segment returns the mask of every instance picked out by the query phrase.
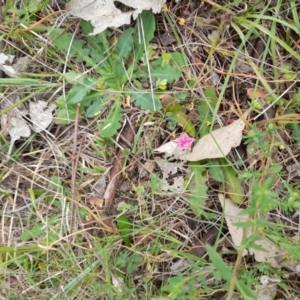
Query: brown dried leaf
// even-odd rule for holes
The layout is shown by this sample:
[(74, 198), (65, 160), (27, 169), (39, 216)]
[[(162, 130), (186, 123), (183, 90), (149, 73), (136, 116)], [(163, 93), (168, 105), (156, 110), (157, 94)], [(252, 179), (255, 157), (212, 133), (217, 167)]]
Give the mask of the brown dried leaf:
[(264, 98), (267, 94), (267, 93), (264, 89), (260, 88), (251, 88), (247, 89), (247, 95), (249, 99), (255, 99)]

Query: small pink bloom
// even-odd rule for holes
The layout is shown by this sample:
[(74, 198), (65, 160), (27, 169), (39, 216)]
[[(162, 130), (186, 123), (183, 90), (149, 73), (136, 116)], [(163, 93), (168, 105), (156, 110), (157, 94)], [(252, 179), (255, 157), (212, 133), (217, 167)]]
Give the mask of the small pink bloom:
[(190, 137), (185, 133), (180, 137), (176, 139), (176, 140), (178, 144), (178, 148), (179, 150), (183, 150), (187, 149), (190, 150), (192, 149), (192, 145), (195, 140), (195, 139)]

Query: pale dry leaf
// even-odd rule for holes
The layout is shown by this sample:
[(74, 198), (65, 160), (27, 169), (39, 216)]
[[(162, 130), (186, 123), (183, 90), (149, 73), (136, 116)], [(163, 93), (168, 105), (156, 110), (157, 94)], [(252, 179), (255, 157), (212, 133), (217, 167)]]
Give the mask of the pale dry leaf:
[(14, 65), (13, 63), (13, 67), (15, 71), (17, 74), (17, 76), (19, 72), (23, 72), (27, 71), (27, 70), (32, 59), (30, 56), (24, 56), (19, 58), (18, 59), (17, 61)]
[(116, 277), (113, 275), (111, 275), (113, 287), (114, 286), (121, 294), (124, 287), (124, 282), (122, 278), (120, 277)]
[(242, 134), (245, 124), (242, 119), (238, 119), (231, 124), (227, 126), (222, 127), (211, 132), (202, 137), (196, 144), (191, 152), (186, 154), (180, 155), (178, 158), (182, 160), (192, 161), (196, 161), (213, 158), (220, 158), (226, 156), (231, 150), (231, 148), (236, 147), (241, 143), (242, 138)]
[(260, 278), (260, 283), (261, 281), (262, 285), (257, 294), (257, 300), (272, 300), (275, 298), (277, 291), (277, 283), (279, 283), (281, 282), (280, 278), (271, 278), (265, 275), (262, 275)]
[(136, 19), (140, 13), (144, 10), (148, 10), (152, 9), (153, 13), (157, 13), (160, 12), (165, 0), (149, 0), (145, 1), (135, 0), (123, 0), (117, 1), (133, 9), (127, 12), (123, 12), (115, 6), (115, 1), (111, 0), (72, 0), (70, 4), (67, 6), (67, 10), (69, 11), (72, 16), (78, 17), (91, 22), (94, 27), (94, 30), (92, 34), (96, 34), (100, 33), (109, 27), (119, 27), (125, 24), (131, 24), (131, 18)]
[(11, 110), (10, 110), (8, 114), (3, 114), (1, 117), (1, 126), (4, 132), (4, 134), (9, 134), (11, 138), (10, 143), (9, 149), (7, 153), (7, 157), (10, 157), (15, 141), (16, 141), (23, 137), (29, 137), (31, 133), (30, 127), (29, 127), (27, 123), (23, 118), (23, 116), (21, 112), (16, 108), (15, 108)]
[(175, 141), (171, 141), (153, 150), (155, 152), (168, 154), (169, 156), (174, 155), (177, 153), (179, 153), (178, 147), (178, 143)]
[[(233, 242), (236, 247), (238, 247), (242, 244), (243, 234), (243, 230), (241, 227), (237, 227), (234, 223), (245, 221), (247, 221), (248, 216), (238, 216), (238, 215), (242, 210), (229, 199), (225, 198), (223, 194), (218, 194), (218, 198), (221, 204), (224, 214), (227, 225)], [(248, 254), (248, 250), (244, 250), (243, 255), (243, 256)]]
[[(243, 232), (242, 228), (235, 226), (234, 223), (247, 220), (249, 216), (248, 215), (238, 216), (244, 210), (239, 208), (231, 201), (232, 200), (225, 198), (223, 194), (219, 194), (218, 197), (224, 211), (226, 222), (228, 226), (229, 232), (232, 238), (233, 242), (236, 247), (240, 246), (242, 241)], [(251, 255), (254, 255), (255, 260), (258, 262), (266, 262), (270, 263), (272, 267), (276, 268), (280, 267), (276, 259), (279, 257), (279, 252), (275, 246), (270, 240), (265, 238), (256, 241), (255, 244), (259, 246), (266, 251), (263, 251), (251, 248), (248, 250)], [(251, 235), (251, 233), (248, 229), (247, 236)], [(242, 255), (246, 255), (248, 251), (244, 251)]]
[(55, 109), (55, 105), (51, 104), (48, 106), (47, 102), (43, 101), (44, 100), (40, 100), (36, 102), (30, 102), (29, 105), (29, 113), (31, 120), (33, 124), (33, 130), (36, 132), (40, 132), (46, 129), (51, 123), (53, 119), (52, 111)]
[(102, 199), (105, 193), (106, 185), (106, 177), (105, 175), (101, 175), (97, 181), (92, 188), (92, 192), (90, 196), (90, 199)]
[(3, 53), (0, 53), (0, 68), (7, 76), (15, 78), (17, 77), (17, 73), (11, 65), (13, 63), (14, 57), (13, 55), (7, 55)]
[(30, 128), (27, 123), (23, 118), (23, 116), (21, 112), (16, 108), (15, 108), (9, 111), (9, 113), (5, 115), (3, 115), (3, 122), (4, 124), (6, 120), (6, 130), (10, 136), (13, 142), (20, 139), (21, 138), (25, 137), (29, 137), (31, 132)]

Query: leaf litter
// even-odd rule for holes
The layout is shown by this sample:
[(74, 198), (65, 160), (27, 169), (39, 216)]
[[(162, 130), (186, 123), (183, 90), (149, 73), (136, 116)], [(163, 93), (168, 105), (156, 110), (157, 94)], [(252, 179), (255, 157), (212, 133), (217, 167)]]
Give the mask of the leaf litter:
[[(224, 215), (234, 246), (239, 247), (242, 245), (244, 234), (243, 228), (235, 225), (235, 223), (241, 222), (245, 222), (249, 221), (249, 214), (241, 214), (244, 210), (240, 208), (229, 199), (225, 198), (223, 194), (218, 194), (218, 200), (222, 206)], [(276, 258), (280, 256), (280, 254), (276, 246), (269, 240), (263, 237), (262, 239), (256, 241), (255, 244), (264, 250), (253, 249), (255, 248), (245, 249), (243, 252), (243, 256), (250, 254), (255, 256), (254, 257), (257, 262), (268, 262), (271, 266), (275, 268), (279, 268), (280, 266)], [(251, 235), (251, 231), (249, 229), (246, 234), (247, 236)]]
[[(192, 208), (190, 194), (189, 197), (185, 197), (185, 195), (182, 198), (180, 195), (181, 204), (177, 206), (177, 200), (172, 199), (172, 207), (175, 207), (175, 209), (178, 209), (184, 208), (185, 212), (184, 214), (177, 214), (177, 210), (170, 211), (173, 213), (171, 215), (166, 213), (169, 211), (169, 206), (163, 206), (162, 203), (168, 203), (164, 194), (171, 194), (172, 191), (172, 195), (180, 194), (186, 188), (187, 182), (184, 182), (185, 170), (180, 167), (184, 166), (183, 162), (173, 161), (168, 158), (183, 156), (186, 156), (187, 158), (186, 160), (194, 161), (201, 161), (201, 160), (213, 159), (208, 162), (211, 166), (213, 163), (216, 170), (220, 164), (218, 164), (220, 162), (219, 157), (223, 157), (229, 154), (234, 154), (229, 156), (228, 159), (231, 161), (235, 159), (234, 155), (235, 153), (229, 153), (237, 145), (241, 144), (240, 139), (244, 130), (245, 125), (235, 121), (238, 129), (236, 130), (228, 125), (229, 127), (225, 126), (225, 129), (221, 130), (219, 134), (217, 130), (219, 129), (213, 130), (209, 135), (211, 138), (209, 138), (206, 136), (204, 140), (200, 140), (198, 146), (196, 144), (194, 148), (182, 150), (178, 149), (178, 141), (173, 141), (157, 148), (156, 153), (164, 153), (164, 159), (155, 158), (155, 155), (153, 155), (153, 149), (159, 145), (159, 142), (166, 139), (166, 133), (168, 130), (170, 135), (174, 136), (174, 133), (178, 136), (180, 135), (183, 128), (183, 131), (187, 131), (183, 126), (176, 126), (176, 128), (171, 129), (163, 125), (161, 126), (161, 132), (165, 132), (161, 135), (161, 139), (155, 139), (155, 141), (150, 141), (150, 143), (147, 143), (147, 146), (149, 145), (149, 150), (151, 148), (151, 150), (143, 153), (145, 156), (140, 163), (142, 166), (143, 162), (149, 159), (153, 161), (153, 158), (159, 161), (157, 164), (160, 166), (161, 174), (160, 173), (165, 185), (163, 188), (167, 193), (161, 193), (159, 189), (159, 195), (161, 198), (157, 201), (158, 199), (156, 199), (158, 193), (155, 192), (148, 198), (153, 198), (151, 200), (155, 200), (150, 203), (148, 203), (146, 207), (142, 207), (141, 215), (142, 216), (142, 213), (147, 213), (147, 221), (152, 220), (155, 229), (150, 229), (153, 234), (157, 226), (160, 230), (169, 230), (168, 235), (172, 238), (176, 238), (176, 242), (178, 241), (178, 246), (180, 249), (184, 249), (184, 252), (191, 245), (197, 244), (198, 238), (204, 235), (207, 228), (205, 225), (201, 224), (201, 227), (189, 227), (189, 218), (194, 218), (195, 214), (197, 217), (201, 215), (201, 222), (204, 220), (204, 223), (207, 222), (208, 226), (212, 225), (212, 219), (207, 220), (205, 214), (201, 215), (201, 213), (197, 212), (197, 206), (199, 206), (199, 195), (203, 194), (202, 198), (206, 200), (212, 200), (210, 193), (212, 193), (220, 188), (220, 185), (218, 185), (211, 178), (212, 173), (210, 172), (209, 167), (206, 162), (203, 162), (203, 170), (199, 171), (202, 162), (195, 165), (189, 163), (190, 166), (193, 166), (193, 169), (191, 168), (194, 173), (197, 169), (199, 178), (193, 183), (193, 188), (195, 196), (194, 204), (195, 204), (195, 209)], [(227, 73), (226, 64), (231, 60), (232, 56), (228, 57), (224, 65), (222, 59), (224, 55), (226, 57), (226, 49), (225, 48), (223, 50), (222, 45), (217, 45), (215, 52), (218, 54), (218, 52), (222, 51), (222, 57), (218, 57), (221, 64), (216, 60), (216, 67), (213, 68), (215, 71), (211, 71), (206, 74), (210, 74), (210, 79), (205, 78), (205, 76), (198, 76), (199, 74), (196, 74), (199, 79), (203, 77), (203, 81), (199, 82), (199, 87), (206, 86), (212, 84), (216, 86), (217, 92), (224, 86), (224, 73)], [(219, 26), (219, 21), (215, 24), (215, 22), (211, 22), (210, 19), (206, 19), (206, 12), (211, 13), (212, 20), (215, 20), (214, 12), (210, 10), (206, 11), (207, 8), (207, 3), (205, 0), (201, 5), (201, 9), (197, 10), (197, 13), (199, 16), (196, 17), (200, 19), (201, 18), (201, 24), (197, 26), (200, 27), (201, 31), (204, 31), (200, 33), (204, 35), (210, 34), (205, 32), (205, 30), (213, 30), (215, 28), (221, 31), (221, 27), (218, 29)], [(243, 76), (243, 86), (239, 82), (243, 74), (237, 74), (238, 76), (235, 76), (235, 74), (229, 75), (233, 76), (240, 96), (245, 96), (245, 99), (247, 95), (245, 95), (246, 91), (252, 91), (248, 89), (248, 87), (253, 88), (253, 82), (250, 81), (254, 78), (253, 76)], [(172, 288), (173, 280), (174, 279), (174, 283), (176, 282), (176, 284), (180, 283), (180, 280), (185, 277), (185, 274), (181, 275), (175, 274), (178, 273), (176, 268), (176, 262), (174, 263), (174, 268), (172, 269), (172, 267), (169, 269), (174, 270), (174, 277), (169, 280), (165, 277), (162, 278), (170, 285), (170, 296), (176, 298), (176, 289)], [(82, 73), (82, 71), (89, 71), (89, 68), (94, 66), (93, 61), (90, 61), (90, 63), (87, 63), (90, 60), (85, 61), (82, 63), (83, 59), (80, 58), (80, 56), (77, 57), (77, 52), (72, 56), (72, 62), (79, 63), (79, 65), (76, 65), (78, 67), (79, 73)], [(98, 212), (103, 209), (103, 199), (102, 199), (106, 189), (106, 184), (97, 186), (97, 191), (99, 193), (92, 204), (94, 205)], [(112, 154), (114, 164), (118, 163), (118, 159), (121, 158), (122, 166), (111, 175), (118, 175), (118, 173), (126, 174), (126, 169), (129, 166), (125, 165), (126, 161), (122, 161), (124, 152), (120, 151), (116, 153), (117, 155)], [(117, 114), (118, 120), (112, 131), (107, 133), (105, 138), (107, 138), (108, 141), (114, 141), (114, 133), (117, 130), (119, 132), (121, 123), (119, 122), (121, 120), (123, 111)], [(149, 248), (147, 248), (147, 253), (143, 259), (148, 260), (149, 259), (149, 265), (152, 263), (157, 273), (160, 272), (161, 273), (160, 268), (157, 267), (156, 262), (154, 262), (154, 258), (158, 261), (160, 257), (154, 255), (148, 257), (148, 249), (152, 246), (150, 243), (153, 241), (156, 242), (155, 238), (154, 236), (153, 240), (150, 239)], [(215, 205), (215, 201), (200, 202), (203, 207), (202, 213), (214, 212), (219, 209), (213, 206)], [(99, 3), (104, 1), (77, 1), (77, 8), (73, 9), (79, 11), (80, 9), (85, 9), (81, 5), (82, 2), (84, 5), (86, 5), (90, 10), (87, 10), (87, 14), (89, 14), (88, 19), (91, 15), (91, 6), (93, 3)], [(197, 63), (197, 60), (208, 62), (205, 56), (207, 54), (206, 48), (209, 48), (206, 46), (205, 47), (197, 46), (197, 49), (195, 48), (195, 52), (197, 50), (197, 60), (195, 61)], [(235, 71), (240, 73), (253, 73), (252, 69), (250, 64), (237, 64), (234, 69)], [(114, 277), (122, 279), (122, 275), (116, 275), (112, 274), (112, 284), (118, 290), (125, 293), (127, 288), (127, 281), (126, 284), (121, 282), (121, 284), (115, 283)], [(162, 243), (164, 247), (162, 247), (164, 249), (166, 256), (163, 256), (172, 264), (172, 259), (175, 258), (176, 261), (177, 257), (171, 254), (170, 256), (171, 251), (170, 252), (167, 243)], [(113, 20), (111, 13), (113, 10), (110, 11), (107, 19), (100, 17), (99, 21), (103, 22), (106, 29), (106, 26), (117, 26), (112, 24), (108, 19)], [(148, 179), (148, 172), (145, 170), (149, 168), (138, 169), (138, 172), (136, 172), (136, 176)], [(242, 156), (242, 163), (245, 163), (246, 165), (242, 167), (238, 165), (239, 170), (250, 171), (246, 169), (248, 165), (249, 160), (244, 156)], [(118, 247), (118, 251), (116, 251), (116, 255), (125, 254), (127, 255), (128, 261), (131, 259), (131, 254), (128, 252), (123, 252), (123, 247)], [(236, 234), (238, 238), (234, 240), (234, 244), (238, 244), (241, 241), (238, 232), (232, 233), (235, 231), (232, 228), (229, 230), (232, 235)], [(230, 101), (230, 87), (229, 84), (223, 100), (226, 101)], [(152, 105), (151, 102), (153, 99), (148, 100), (145, 97), (140, 98), (141, 101), (134, 104), (138, 103), (143, 110), (145, 106), (141, 106), (147, 100)], [(182, 218), (187, 218), (182, 222), (184, 224), (179, 226), (172, 224), (172, 217), (175, 216), (178, 225)], [(189, 43), (187, 42), (184, 32), (180, 32), (184, 45), (187, 45), (187, 48)], [(128, 21), (128, 15), (135, 10), (129, 8), (129, 11), (124, 13), (119, 11), (120, 14), (125, 14), (127, 16), (123, 18)], [(83, 177), (87, 169), (86, 161), (82, 162), (82, 171)], [(221, 32), (222, 35), (219, 35), (220, 32), (212, 34), (214, 38), (213, 40), (219, 36), (226, 37), (226, 32)], [(24, 114), (26, 116), (30, 115), (29, 109), (28, 111), (22, 111), (19, 106), (19, 111), (22, 113), (22, 117), (25, 121)], [(268, 261), (268, 258), (264, 256), (261, 258), (257, 254), (255, 257), (259, 261), (260, 258), (262, 261)], [(137, 146), (137, 151), (135, 153), (130, 153), (130, 155), (141, 155), (141, 149)], [(185, 22), (182, 22), (181, 25), (183, 27), (177, 28), (178, 31), (183, 29), (188, 31), (190, 28), (184, 27)], [(260, 97), (257, 92), (254, 92), (254, 97), (249, 97), (251, 99), (264, 98), (264, 94), (263, 97)], [(247, 184), (249, 181), (241, 178), (241, 182), (243, 183), (243, 187), (245, 187), (245, 192), (247, 190), (247, 186), (244, 186), (245, 183)], [(235, 220), (237, 219), (241, 221), (245, 220), (238, 215), (239, 211), (236, 211)], [(226, 102), (223, 107), (223, 101), (220, 108), (221, 111), (222, 107), (224, 108), (225, 113), (231, 114), (228, 111), (226, 107)], [(195, 95), (200, 98), (202, 95), (195, 90), (192, 92), (193, 96)], [(232, 224), (228, 227), (232, 227), (236, 221), (233, 220), (231, 221), (228, 218), (226, 219), (228, 223)], [(130, 211), (133, 208), (128, 204), (127, 210), (129, 211), (130, 217), (132, 217), (132, 212)], [(171, 8), (175, 1), (168, 1), (168, 8)], [(84, 40), (80, 38), (81, 43), (79, 49), (84, 49), (82, 45), (84, 45)], [(114, 38), (109, 41), (107, 48), (115, 42)], [(242, 201), (247, 200), (248, 195), (245, 193), (245, 197), (241, 200), (236, 201), (239, 203)], [(218, 223), (216, 223), (217, 226), (214, 227), (217, 232), (216, 236), (221, 233), (219, 232)], [(212, 293), (213, 287), (211, 287), (210, 283), (207, 284), (209, 286), (205, 288), (211, 289), (209, 290), (209, 293)], [(264, 160), (261, 165), (256, 165), (257, 169), (266, 165)], [(119, 7), (120, 2), (132, 7), (131, 4), (125, 4), (129, 2), (121, 1), (116, 5)], [(167, 33), (169, 27), (167, 23), (164, 29), (162, 31)], [(148, 77), (148, 73), (146, 73), (145, 77), (143, 78), (145, 81), (143, 83), (147, 83)], [(199, 131), (198, 124), (192, 126), (195, 129), (195, 132)], [(192, 70), (193, 73), (198, 68), (192, 69), (195, 64), (192, 64), (189, 66)], [(268, 80), (272, 79), (270, 75), (273, 72), (268, 72), (267, 76)], [(191, 99), (195, 105), (195, 111), (198, 104), (196, 101), (194, 102), (195, 98)], [(133, 215), (133, 221), (131, 218), (130, 221), (134, 222), (134, 226), (136, 221), (135, 219), (137, 215)], [(232, 40), (232, 46), (237, 47), (238, 44), (235, 44), (236, 40)], [(228, 143), (230, 147), (226, 145), (226, 137), (230, 138)], [(94, 117), (98, 111), (94, 111), (90, 115)], [(254, 263), (253, 265), (251, 260), (251, 265), (250, 268), (254, 267), (256, 269), (256, 264)], [(141, 278), (140, 274), (136, 276), (136, 273), (133, 274), (135, 278)], [(30, 130), (34, 128), (34, 124), (29, 124)], [(164, 218), (160, 218), (160, 212), (165, 214)], [(189, 1), (189, 4), (192, 3), (194, 6), (197, 1)], [(149, 172), (155, 172), (155, 168), (150, 168)], [(83, 199), (85, 192), (79, 191)], [(127, 67), (126, 61), (124, 60), (124, 70)], [(175, 87), (175, 91), (178, 87), (176, 83), (171, 87)], [(69, 40), (64, 44), (67, 47), (69, 46)], [(277, 81), (274, 87), (277, 83), (280, 88), (281, 82)], [(90, 170), (87, 171), (89, 176), (93, 172)], [(300, 241), (292, 240), (295, 245)], [(205, 249), (206, 242), (200, 247)], [(139, 236), (148, 236), (142, 232)], [(243, 26), (242, 22), (234, 25)], [(213, 27), (202, 26), (203, 23)], [(109, 106), (105, 107), (106, 112), (108, 112)], [(154, 80), (160, 80), (160, 78), (153, 77)], [(44, 107), (39, 110), (42, 113), (44, 111)], [(201, 251), (200, 257), (203, 257), (204, 253)], [(123, 275), (124, 269), (122, 267), (120, 269)], [(160, 74), (164, 75), (160, 71), (157, 76), (162, 76)], [(133, 82), (134, 85), (137, 83), (139, 78), (138, 76), (136, 82)], [(249, 267), (249, 261), (246, 261), (247, 267)], [(114, 3), (111, 1), (105, 1), (110, 4)], [(180, 15), (181, 20), (186, 16)], [(189, 104), (190, 99), (187, 99), (187, 102), (185, 104)], [(92, 22), (97, 23), (98, 20), (95, 19)], [(111, 117), (111, 119), (116, 119), (115, 115)], [(137, 250), (144, 254), (142, 249)], [(223, 166), (219, 168), (222, 173)], [(98, 15), (98, 12), (95, 11), (94, 15)], [(113, 258), (109, 261), (113, 263), (114, 261)], [(174, 14), (172, 18), (174, 18), (178, 16)], [(186, 108), (188, 112), (190, 110), (188, 106)], [(231, 128), (233, 130), (231, 132), (227, 130)], [(130, 182), (133, 186), (136, 182)], [(130, 195), (129, 198), (133, 198), (134, 195)], [(262, 245), (265, 249), (268, 245)], [(115, 16), (120, 17), (121, 20), (123, 17), (117, 15)], [(240, 33), (243, 34), (244, 31), (242, 29)], [(156, 223), (156, 217), (158, 217), (158, 222)], [(157, 31), (159, 33), (160, 28), (157, 28)], [(154, 125), (157, 125), (157, 122), (153, 122)], [(284, 151), (281, 152), (281, 154), (285, 155)], [(222, 112), (222, 116), (225, 116), (224, 112)], [(201, 124), (206, 124), (201, 120)], [(20, 135), (20, 139), (25, 138)], [(239, 163), (239, 161), (235, 161), (233, 163)], [(233, 215), (233, 210), (229, 213)], [(138, 283), (141, 283), (139, 279), (137, 279)], [(90, 55), (85, 52), (87, 57)], [(79, 91), (82, 87), (78, 86)], [(292, 88), (289, 91), (292, 94)], [(288, 98), (288, 94), (285, 95), (286, 98)], [(141, 134), (141, 139), (143, 138), (143, 134)], [(227, 181), (225, 176), (223, 180)], [(201, 13), (204, 18), (200, 17)], [(173, 228), (171, 227), (174, 226), (174, 231), (172, 232)], [(10, 63), (6, 63), (6, 65), (10, 65)], [(199, 190), (199, 182), (201, 187)], [(208, 194), (206, 190), (209, 188)], [(145, 229), (141, 227), (141, 231)], [(217, 16), (217, 21), (220, 18)], [(95, 30), (100, 30), (96, 27)], [(251, 56), (246, 60), (251, 59)], [(262, 73), (264, 73), (264, 70), (261, 70)], [(244, 106), (241, 106), (242, 109), (244, 109)], [(129, 149), (124, 149), (129, 152)], [(60, 158), (57, 156), (57, 161)], [(244, 196), (243, 193), (238, 193)], [(152, 210), (149, 208), (152, 205)], [(158, 206), (162, 205), (161, 209)], [(164, 267), (164, 270), (169, 271)], [(208, 42), (209, 42), (209, 35), (208, 35)], [(157, 98), (158, 104), (159, 104), (159, 100)], [(103, 124), (107, 126), (110, 124)], [(104, 155), (105, 159), (108, 157)], [(154, 285), (157, 283), (153, 281)], [(83, 32), (84, 35), (88, 34)], [(96, 107), (99, 103), (95, 104)], [(218, 181), (219, 184), (222, 180)], [(144, 220), (141, 218), (142, 223)], [(196, 6), (194, 10), (196, 12)], [(119, 32), (116, 34), (116, 38)], [(174, 45), (170, 45), (172, 48)], [(245, 61), (243, 59), (239, 61)], [(266, 85), (269, 83), (266, 81)], [(247, 104), (241, 104), (241, 105), (247, 105)], [(111, 180), (114, 176), (111, 176)], [(128, 178), (131, 181), (132, 178)], [(235, 187), (233, 186), (233, 192)], [(125, 200), (127, 204), (127, 198)], [(279, 215), (278, 219), (281, 219)], [(187, 227), (189, 229), (185, 231)], [(160, 274), (157, 274), (159, 278)], [(198, 289), (198, 293), (201, 289)], [(115, 52), (112, 51), (110, 54)], [(159, 49), (158, 54), (161, 49)], [(104, 130), (105, 128), (100, 128)], [(147, 187), (147, 192), (149, 187)], [(228, 266), (231, 262), (229, 264), (227, 260)], [(237, 16), (238, 19), (240, 16)], [(259, 30), (256, 31), (259, 33)], [(294, 42), (291, 40), (291, 43)], [(72, 51), (69, 52), (72, 54)], [(212, 55), (215, 55), (211, 52)], [(68, 64), (69, 67), (71, 64)], [(84, 70), (81, 69), (81, 66)], [(182, 89), (182, 86), (179, 86)], [(280, 112), (280, 109), (277, 110)], [(260, 130), (262, 127), (259, 127)], [(122, 132), (119, 134), (122, 135)], [(95, 134), (95, 137), (98, 133)], [(160, 135), (158, 132), (157, 135)], [(222, 140), (225, 138), (225, 141)], [(219, 176), (220, 179), (222, 176)], [(177, 180), (178, 177), (180, 180)], [(205, 187), (205, 190), (202, 188)], [(172, 226), (169, 226), (170, 223)], [(198, 266), (195, 267), (195, 270)], [(195, 28), (195, 32), (197, 28)], [(266, 75), (266, 73), (262, 75)], [(72, 82), (70, 86), (73, 84)], [(79, 171), (77, 175), (79, 175)], [(294, 173), (289, 175), (293, 175)], [(202, 192), (198, 192), (202, 190)], [(237, 206), (234, 207), (239, 208)], [(148, 274), (152, 276), (152, 274)], [(73, 3), (76, 1), (71, 2)], [(72, 15), (73, 11), (71, 12)], [(104, 109), (102, 108), (101, 111)], [(153, 148), (150, 147), (154, 146)], [(132, 199), (128, 200), (131, 201)], [(98, 60), (101, 61), (101, 59)], [(219, 71), (222, 70), (222, 72)], [(175, 77), (178, 78), (178, 76)], [(244, 80), (246, 78), (247, 80)], [(44, 126), (45, 127), (49, 125)], [(204, 132), (207, 133), (207, 131)], [(234, 133), (236, 131), (236, 134)], [(162, 199), (163, 201), (160, 201)], [(155, 206), (155, 209), (153, 207)], [(216, 212), (219, 213), (219, 211)], [(120, 246), (120, 244), (117, 245)], [(131, 247), (134, 247), (133, 245)]]
[(97, 34), (102, 32), (109, 27), (119, 27), (125, 24), (131, 24), (131, 18), (136, 19), (140, 13), (144, 10), (148, 10), (152, 9), (153, 13), (157, 13), (160, 12), (165, 0), (150, 0), (146, 1), (134, 0), (120, 0), (119, 2), (131, 8), (131, 11), (123, 12), (115, 6), (115, 1), (109, 0), (74, 0), (68, 5), (67, 9), (73, 16), (81, 18), (87, 21), (91, 21), (91, 23), (94, 27), (93, 34)]

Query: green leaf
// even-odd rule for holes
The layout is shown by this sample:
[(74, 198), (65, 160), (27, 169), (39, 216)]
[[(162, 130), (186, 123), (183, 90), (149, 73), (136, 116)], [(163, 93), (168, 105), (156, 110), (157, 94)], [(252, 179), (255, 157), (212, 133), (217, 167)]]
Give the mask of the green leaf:
[(74, 109), (70, 109), (60, 108), (56, 114), (55, 123), (61, 125), (67, 125), (75, 121), (76, 117), (76, 108)]
[(151, 72), (152, 80), (159, 79), (164, 80), (164, 79), (171, 83), (174, 81), (179, 79), (182, 75), (181, 71), (174, 67), (170, 65), (167, 65), (163, 67), (161, 66), (154, 69), (151, 69)]
[[(233, 202), (237, 204), (241, 204), (243, 202), (244, 198), (244, 189), (242, 185), (243, 181), (239, 178), (237, 176), (237, 172), (230, 166), (224, 166), (222, 167), (223, 171), (225, 180), (225, 188), (228, 195)], [(227, 163), (225, 159), (220, 159), (220, 163), (224, 165)]]
[(96, 115), (104, 109), (103, 105), (108, 101), (109, 97), (108, 95), (102, 95), (104, 96), (100, 96), (96, 97), (96, 98), (88, 108), (86, 114), (87, 112), (87, 117), (90, 118), (94, 117)]
[(85, 77), (84, 84), (85, 85), (80, 84), (76, 84), (69, 92), (67, 95), (66, 100), (67, 103), (69, 104), (73, 104), (80, 103), (83, 99), (90, 91), (91, 89), (95, 84), (96, 83), (92, 82), (86, 78)]
[(131, 51), (133, 46), (133, 34), (134, 30), (133, 28), (129, 28), (120, 36), (116, 46), (116, 55), (117, 55), (119, 59), (124, 58), (126, 59)]
[(98, 128), (102, 137), (111, 137), (117, 133), (118, 129), (122, 126), (120, 122), (120, 121), (122, 117), (122, 109), (120, 101), (116, 101), (113, 106), (110, 112), (108, 117), (104, 121), (104, 122), (99, 125)]
[(22, 233), (20, 237), (21, 240), (24, 241), (28, 241), (39, 236), (40, 235), (44, 232), (44, 228), (43, 230), (42, 225), (35, 225), (29, 230), (27, 230)]
[[(256, 300), (257, 298), (258, 297), (254, 296), (253, 292), (249, 287), (249, 286), (244, 284), (241, 280), (238, 280), (236, 285), (238, 290), (243, 298), (243, 299), (252, 300)], [(270, 297), (268, 296), (267, 296), (268, 298)]]
[[(143, 55), (144, 52), (147, 51), (147, 47), (150, 41), (153, 39), (155, 30), (155, 19), (153, 14), (152, 11), (143, 11), (141, 15), (139, 16), (135, 27), (134, 38), (135, 59), (140, 60)], [(144, 44), (146, 45), (146, 49), (144, 48)]]
[(216, 165), (216, 162), (214, 162), (214, 164), (209, 166), (209, 172), (215, 181), (223, 183), (224, 181), (224, 175), (221, 167), (219, 166), (221, 165)]
[(191, 169), (191, 175), (189, 179), (189, 183), (186, 190), (187, 190), (188, 194), (188, 201), (190, 204), (192, 211), (198, 216), (202, 214), (205, 206), (205, 202), (208, 197), (207, 192), (207, 188), (208, 190), (206, 183), (207, 178), (206, 175), (206, 169), (200, 165), (196, 162), (190, 162), (189, 165)]
[(274, 165), (270, 167), (267, 171), (267, 174), (276, 174), (280, 172), (282, 170), (283, 166), (278, 164), (276, 165)]
[(182, 53), (178, 52), (174, 52), (170, 53), (170, 54), (173, 60), (177, 67), (182, 68), (186, 66), (185, 58), (184, 58)]
[(51, 215), (47, 221), (46, 227), (45, 224), (38, 224), (34, 225), (31, 229), (25, 231), (21, 234), (20, 239), (23, 241), (27, 241), (36, 238), (44, 233), (45, 233), (46, 230), (48, 226), (54, 224), (56, 221), (57, 223), (57, 215)]
[(209, 87), (203, 91), (206, 97), (206, 99), (200, 100), (199, 106), (198, 109), (200, 115), (198, 119), (201, 123), (202, 124), (200, 130), (200, 137), (202, 137), (208, 133), (210, 129), (210, 125), (213, 119), (213, 111), (217, 102), (217, 97), (215, 89), (213, 87)]
[(207, 252), (213, 264), (217, 271), (221, 273), (222, 277), (227, 280), (230, 280), (232, 277), (232, 271), (230, 267), (224, 262), (221, 256), (217, 253), (213, 247), (207, 244), (206, 247)]
[(134, 103), (138, 106), (143, 110), (156, 111), (160, 110), (162, 106), (160, 101), (157, 96), (153, 95), (150, 93), (142, 93), (137, 95), (135, 93), (134, 97), (131, 99), (136, 102)]
[(131, 228), (131, 224), (127, 216), (123, 215), (117, 218), (117, 224), (120, 235), (122, 238), (125, 245), (125, 246), (129, 247), (130, 245)]

